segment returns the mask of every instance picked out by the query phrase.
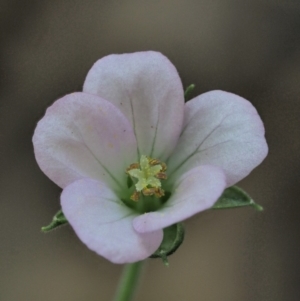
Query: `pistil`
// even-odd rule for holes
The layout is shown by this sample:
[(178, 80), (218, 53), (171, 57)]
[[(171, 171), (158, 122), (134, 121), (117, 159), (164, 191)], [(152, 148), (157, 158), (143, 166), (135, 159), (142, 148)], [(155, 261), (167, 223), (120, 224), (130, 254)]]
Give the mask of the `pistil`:
[(144, 155), (142, 155), (139, 163), (134, 163), (129, 166), (126, 170), (126, 172), (131, 178), (135, 184), (135, 190), (131, 196), (130, 199), (134, 201), (138, 201), (141, 195), (141, 193), (145, 196), (154, 196), (158, 198), (164, 196), (164, 191), (161, 187), (161, 180), (167, 179), (166, 171), (167, 167), (166, 164), (157, 159), (148, 157)]

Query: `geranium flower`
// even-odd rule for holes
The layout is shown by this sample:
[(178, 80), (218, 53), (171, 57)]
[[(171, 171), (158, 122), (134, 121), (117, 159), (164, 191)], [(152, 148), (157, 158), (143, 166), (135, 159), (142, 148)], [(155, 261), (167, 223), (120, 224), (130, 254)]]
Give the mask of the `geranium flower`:
[(82, 93), (72, 93), (58, 100), (48, 108), (44, 117), (38, 123), (33, 138), (36, 159), (43, 172), (53, 181), (62, 188), (61, 203), (64, 214), (80, 239), (92, 250), (115, 263), (133, 262), (145, 259), (155, 252), (163, 238), (163, 228), (170, 226), (212, 206), (222, 193), (225, 188), (234, 184), (246, 176), (265, 158), (267, 151), (263, 124), (254, 107), (246, 100), (236, 95), (221, 91), (212, 91), (196, 97), (185, 104), (183, 87), (177, 71), (170, 61), (160, 53), (150, 51), (130, 54), (110, 55), (97, 61), (89, 72), (85, 81)]

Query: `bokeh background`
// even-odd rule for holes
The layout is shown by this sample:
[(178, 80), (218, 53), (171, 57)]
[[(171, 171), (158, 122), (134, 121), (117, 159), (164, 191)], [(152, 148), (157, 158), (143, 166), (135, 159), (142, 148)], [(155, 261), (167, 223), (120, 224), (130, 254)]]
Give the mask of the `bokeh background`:
[(48, 223), (59, 207), (60, 189), (39, 170), (34, 158), (31, 137), (37, 122), (55, 99), (74, 91), (80, 91), (87, 72), (96, 60), (108, 54), (149, 50), (157, 50), (168, 56), (178, 69), (184, 85), (196, 83), (195, 95), (214, 89), (221, 89), (238, 94), (250, 100), (258, 110), (265, 124), (270, 153), (266, 160), (248, 177), (240, 183), (265, 210), (262, 214), (250, 209), (207, 212), (200, 214), (186, 222), (186, 241), (170, 259), (170, 267), (166, 268), (159, 260), (149, 260), (136, 300), (223, 301), (300, 301), (299, 275), (300, 251), (299, 237), (300, 221), (299, 155), (300, 151), (299, 127), (300, 103), (300, 2), (296, 0), (167, 0), (161, 1), (151, 0), (84, 0), (0, 0), (0, 214), (0, 301), (88, 301), (111, 300), (122, 268), (107, 261), (87, 249), (68, 226), (47, 235), (40, 232), (40, 227)]

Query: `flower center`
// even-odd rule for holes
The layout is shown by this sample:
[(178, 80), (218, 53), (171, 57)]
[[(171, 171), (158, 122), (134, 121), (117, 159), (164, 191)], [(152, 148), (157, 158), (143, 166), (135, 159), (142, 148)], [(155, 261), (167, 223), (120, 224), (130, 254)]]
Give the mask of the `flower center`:
[(144, 155), (142, 155), (139, 163), (133, 163), (126, 169), (126, 173), (130, 176), (132, 180), (135, 184), (135, 190), (131, 196), (130, 199), (134, 201), (138, 201), (141, 195), (141, 193), (145, 196), (151, 196), (153, 195), (158, 198), (164, 196), (164, 191), (161, 187), (161, 180), (166, 180), (167, 176), (165, 172), (167, 168), (166, 164), (156, 159), (151, 158)]

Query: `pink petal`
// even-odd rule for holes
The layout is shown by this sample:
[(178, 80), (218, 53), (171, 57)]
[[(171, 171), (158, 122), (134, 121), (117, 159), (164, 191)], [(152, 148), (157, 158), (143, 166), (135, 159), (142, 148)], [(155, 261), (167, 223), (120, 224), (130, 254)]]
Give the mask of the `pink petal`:
[(75, 180), (87, 177), (97, 179), (109, 184), (111, 188), (120, 191), (126, 186), (126, 178), (125, 169), (130, 164), (137, 161), (136, 142), (134, 134), (130, 124), (123, 114), (113, 105), (109, 102), (97, 96), (84, 93), (73, 93), (62, 98), (56, 101), (52, 106), (47, 109), (46, 114), (39, 122), (34, 134), (33, 141), (36, 159), (43, 172), (53, 181), (63, 188)]
[(132, 225), (132, 221), (136, 214), (130, 209), (124, 205), (114, 193), (106, 186), (102, 183), (91, 179), (81, 179), (71, 184), (64, 189), (61, 198), (62, 209), (67, 219), (80, 239), (92, 250), (114, 263), (122, 263), (133, 262), (145, 259), (155, 252), (162, 240), (163, 234), (161, 230), (149, 233), (140, 234), (135, 231)]
[(164, 160), (168, 157), (174, 148), (178, 140), (182, 126), (184, 110), (184, 97), (181, 81), (175, 68), (167, 58), (158, 52), (149, 51), (129, 54), (111, 55), (105, 57), (96, 62), (89, 72), (83, 87), (83, 91), (89, 93), (96, 94), (110, 101), (122, 111), (125, 116), (129, 119), (134, 129), (137, 140), (140, 155), (146, 155)]
[(267, 155), (268, 149), (264, 135), (264, 126), (255, 108), (246, 100), (238, 96), (231, 93), (220, 91), (212, 91), (201, 95), (190, 101), (186, 105), (184, 127), (177, 146), (168, 163), (169, 181), (171, 182), (183, 173), (196, 166), (205, 164), (218, 166), (225, 170), (227, 178), (227, 185), (231, 186), (245, 177), (258, 165), (260, 164)]
[(226, 185), (224, 172), (220, 168), (212, 166), (199, 166), (184, 174), (177, 182), (173, 188), (174, 192), (163, 208), (157, 212), (147, 213), (137, 217), (133, 220), (133, 224), (136, 231), (143, 233), (154, 231), (164, 228), (188, 218), (202, 211), (211, 207), (217, 200), (222, 193)]

